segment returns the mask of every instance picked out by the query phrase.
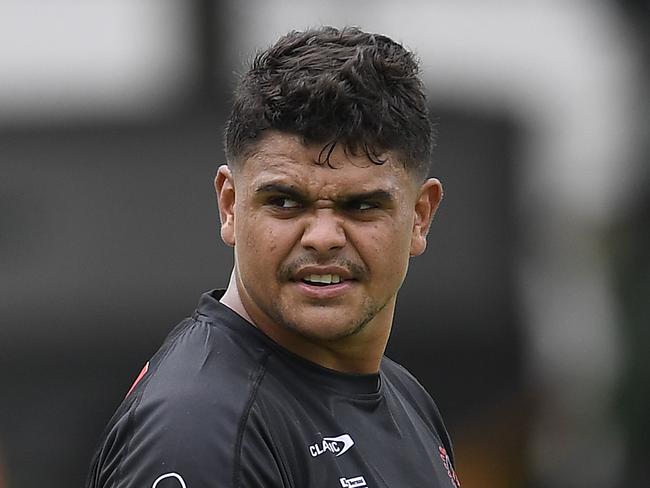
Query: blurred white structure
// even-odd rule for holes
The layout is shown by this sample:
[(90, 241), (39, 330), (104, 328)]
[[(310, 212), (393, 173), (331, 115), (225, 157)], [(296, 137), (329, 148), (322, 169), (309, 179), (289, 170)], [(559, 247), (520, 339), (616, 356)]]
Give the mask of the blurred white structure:
[(109, 120), (147, 116), (165, 109), (189, 89), (196, 61), (190, 12), (185, 4), (171, 0), (94, 0), (90, 2), (67, 0), (44, 2), (37, 0), (0, 0), (0, 125), (41, 124), (79, 120)]
[(629, 189), (634, 185), (634, 168), (629, 168), (636, 129), (633, 106), (637, 92), (631, 44), (615, 11), (604, 2), (440, 2), (422, 1), (399, 5), (389, 1), (300, 1), (230, 3), (234, 23), (233, 66), (250, 56), (256, 47), (267, 45), (289, 30), (319, 25), (358, 25), (364, 29), (387, 34), (418, 53), (431, 100), (479, 111), (507, 112), (520, 123), (524, 131), (517, 176), (520, 223), (524, 240), (519, 247), (519, 282), (527, 342), (528, 377), (542, 400), (530, 454), (533, 473), (542, 486), (609, 488), (619, 479), (624, 452), (619, 434), (610, 417), (611, 393), (618, 375), (621, 352), (617, 328), (617, 314), (607, 278), (607, 263), (599, 249), (599, 234), (625, 204)]

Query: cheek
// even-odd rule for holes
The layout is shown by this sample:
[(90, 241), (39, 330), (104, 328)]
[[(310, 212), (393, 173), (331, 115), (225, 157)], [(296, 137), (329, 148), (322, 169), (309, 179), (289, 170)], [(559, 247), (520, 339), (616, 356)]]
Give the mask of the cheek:
[(382, 254), (382, 250), (392, 247), (390, 235), (392, 233), (387, 231), (378, 225), (373, 225), (368, 231), (367, 247), (369, 251), (371, 251), (374, 256), (379, 256)]
[(251, 260), (253, 266), (271, 266), (276, 261), (282, 259), (282, 254), (288, 252), (288, 246), (291, 246), (291, 237), (294, 232), (292, 228), (281, 221), (265, 218), (263, 216), (249, 215), (247, 219), (238, 226), (239, 236), (239, 241), (244, 243), (245, 249), (239, 250), (247, 255), (246, 257)]
[(390, 275), (401, 274), (401, 270), (407, 265), (410, 248), (410, 234), (406, 232), (405, 226), (395, 223), (395, 225), (372, 224), (356, 230), (354, 244), (362, 258), (375, 274), (383, 273)]

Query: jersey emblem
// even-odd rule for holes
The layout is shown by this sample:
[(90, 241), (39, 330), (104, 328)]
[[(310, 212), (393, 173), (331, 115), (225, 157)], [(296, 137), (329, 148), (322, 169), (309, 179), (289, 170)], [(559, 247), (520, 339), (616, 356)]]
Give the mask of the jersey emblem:
[(460, 488), (460, 482), (456, 474), (452, 464), (449, 456), (445, 448), (439, 445), (439, 454), (447, 473), (451, 480), (455, 488)]
[(326, 452), (332, 452), (336, 457), (340, 456), (349, 450), (354, 444), (354, 442), (349, 434), (343, 434), (336, 437), (324, 437), (321, 442), (309, 446), (309, 450), (312, 457), (316, 457)]
[(346, 488), (360, 488), (368, 486), (363, 476), (358, 476), (353, 478), (340, 478), (341, 487)]
[[(168, 478), (172, 478), (178, 481), (181, 488), (187, 488), (186, 484), (182, 477), (178, 474), (174, 472), (170, 472), (160, 476), (153, 482), (152, 488), (157, 488), (158, 484), (162, 481)], [(171, 487), (173, 485), (164, 484), (167, 488), (167, 486)], [(177, 486), (175, 483), (173, 486)]]

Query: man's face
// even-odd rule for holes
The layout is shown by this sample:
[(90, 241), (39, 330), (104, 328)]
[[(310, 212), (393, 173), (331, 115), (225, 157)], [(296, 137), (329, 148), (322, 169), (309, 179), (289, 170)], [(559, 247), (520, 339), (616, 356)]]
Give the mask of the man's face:
[(256, 146), (255, 151), (232, 175), (225, 166), (220, 168), (216, 181), (222, 224), (222, 237), (226, 243), (235, 247), (235, 275), (242, 304), (255, 323), (272, 337), (289, 334), (311, 342), (329, 342), (389, 333), (396, 296), (405, 276), (410, 256), (420, 254), (426, 246), (426, 232), (441, 196), (441, 189), (438, 180), (429, 180), (422, 186), (387, 152), (388, 161), (381, 165), (374, 164), (364, 156), (351, 156), (338, 145), (330, 156), (331, 167), (317, 162), (323, 145), (304, 146), (298, 136), (269, 131)]

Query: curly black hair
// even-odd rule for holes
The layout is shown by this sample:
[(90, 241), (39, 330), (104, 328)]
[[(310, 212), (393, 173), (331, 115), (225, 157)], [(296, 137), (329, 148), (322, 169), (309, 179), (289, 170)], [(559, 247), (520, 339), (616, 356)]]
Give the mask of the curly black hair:
[(364, 154), (376, 164), (384, 163), (380, 155), (389, 150), (397, 153), (405, 168), (423, 179), (428, 172), (433, 141), (433, 128), (429, 118), (417, 60), (413, 54), (387, 36), (363, 32), (357, 28), (321, 27), (300, 32), (293, 31), (282, 37), (271, 47), (257, 54), (235, 91), (233, 107), (225, 129), (225, 151), (229, 164), (237, 166), (254, 148), (256, 141), (265, 130), (272, 129), (301, 136), (305, 144), (322, 143), (321, 162), (329, 164), (329, 156), (337, 143), (353, 154)]

